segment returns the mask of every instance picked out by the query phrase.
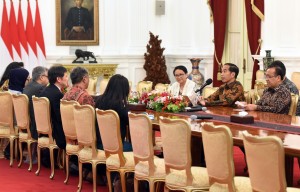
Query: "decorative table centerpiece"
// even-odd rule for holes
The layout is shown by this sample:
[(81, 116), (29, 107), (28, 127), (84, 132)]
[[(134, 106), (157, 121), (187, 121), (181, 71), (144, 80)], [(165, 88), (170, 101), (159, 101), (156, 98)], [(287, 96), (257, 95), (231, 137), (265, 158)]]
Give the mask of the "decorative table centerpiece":
[(132, 95), (134, 96), (129, 98), (129, 103), (137, 102), (139, 104), (144, 104), (147, 109), (150, 109), (159, 112), (169, 112), (176, 113), (184, 110), (187, 105), (187, 103), (184, 99), (184, 98), (180, 96), (178, 97), (174, 97), (169, 94), (171, 93), (165, 92), (159, 92), (154, 90), (148, 93), (142, 93), (140, 97), (138, 98), (134, 95)]

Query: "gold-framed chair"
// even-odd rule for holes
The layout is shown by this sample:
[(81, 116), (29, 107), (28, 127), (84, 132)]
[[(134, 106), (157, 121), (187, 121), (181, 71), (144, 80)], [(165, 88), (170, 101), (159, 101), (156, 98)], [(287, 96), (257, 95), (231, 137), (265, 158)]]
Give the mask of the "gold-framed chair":
[(87, 90), (90, 95), (95, 95), (96, 91), (96, 90), (98, 79), (97, 77), (89, 77), (89, 85), (87, 89)]
[(297, 104), (298, 106), (299, 95), (297, 95), (293, 93), (291, 93), (291, 102), (289, 111), (288, 115), (294, 115), (296, 114)]
[[(14, 126), (13, 119), (14, 117), (12, 95), (10, 92), (6, 91), (4, 92), (0, 92), (0, 138), (1, 140), (6, 139), (8, 139), (10, 144), (10, 166), (14, 165), (13, 164), (13, 159), (14, 153), (15, 151), (15, 156), (17, 156), (17, 149), (18, 129)], [(3, 151), (6, 146), (6, 142), (2, 141), (1, 141), (3, 145), (2, 150), (3, 148)], [(14, 151), (14, 142), (15, 144), (16, 149)]]
[(205, 87), (203, 90), (202, 95), (205, 99), (206, 98), (208, 97), (216, 91), (218, 90), (218, 87)]
[(89, 163), (92, 165), (93, 185), (93, 191), (96, 191), (96, 176), (97, 168), (96, 170), (98, 164), (106, 164), (106, 159), (104, 151), (97, 149), (96, 143), (95, 114), (95, 110), (92, 106), (88, 105), (80, 105), (76, 104), (74, 107), (74, 122), (76, 130), (77, 137), (79, 148), (78, 158), (79, 164), (79, 180), (78, 191), (81, 191), (82, 187), (82, 163)]
[(141, 93), (147, 92), (147, 93), (152, 91), (153, 82), (151, 81), (139, 81), (137, 85), (137, 88), (136, 89), (140, 96), (141, 95), (143, 94)]
[(99, 90), (99, 94), (102, 95), (104, 92), (108, 84), (110, 78), (104, 78), (100, 80)]
[(79, 150), (79, 146), (78, 144), (76, 131), (74, 119), (74, 105), (79, 104), (77, 101), (73, 101), (61, 100), (60, 104), (60, 108), (62, 123), (63, 128), (66, 140), (66, 178), (64, 182), (66, 184), (67, 184), (69, 177), (69, 157), (70, 155), (74, 155), (78, 156)]
[(118, 115), (115, 111), (111, 110), (102, 110), (96, 109), (96, 115), (99, 129), (101, 138), (103, 145), (106, 157), (106, 172), (109, 189), (110, 192), (112, 191), (111, 178), (110, 172), (118, 172), (120, 175), (122, 190), (124, 192), (126, 192), (126, 173), (134, 172), (134, 165), (135, 167), (134, 161), (133, 152), (123, 152), (123, 146), (121, 138), (120, 127), (120, 120)]
[(267, 89), (267, 85), (265, 81), (256, 81), (254, 87), (255, 103), (260, 99), (263, 94), (263, 92), (265, 89), (266, 87)]
[(295, 84), (299, 91), (300, 89), (300, 72), (293, 72), (291, 76), (291, 81)]
[(32, 171), (32, 157), (31, 144), (36, 143), (38, 142), (31, 136), (30, 126), (29, 105), (29, 100), (27, 96), (28, 95), (22, 94), (14, 94), (12, 95), (14, 110), (17, 124), (16, 127), (18, 128), (19, 134), (19, 142), (20, 160), (18, 166), (19, 167), (21, 167), (23, 160), (23, 156), (22, 143), (26, 143), (27, 145), (28, 154), (29, 158), (29, 166), (28, 171)]
[[(188, 192), (193, 191), (204, 191), (209, 189), (209, 180), (206, 168), (201, 167), (191, 166), (191, 129), (190, 125), (186, 120), (182, 119), (172, 119), (164, 118), (160, 120), (160, 125), (162, 140), (164, 156), (166, 172), (165, 186), (167, 189), (184, 191)], [(177, 144), (180, 143), (180, 145)]]
[[(52, 127), (50, 111), (50, 103), (47, 97), (40, 97), (32, 96), (33, 105), (34, 111), (34, 116), (35, 118), (38, 135), (39, 135), (37, 148), (38, 164), (38, 168), (35, 174), (39, 176), (41, 165), (41, 149), (44, 148), (48, 148), (50, 152), (51, 173), (50, 178), (51, 179), (55, 178), (54, 177), (54, 151), (55, 149), (59, 150), (59, 154), (61, 154), (59, 147), (56, 144), (53, 138), (52, 133)], [(57, 158), (58, 165), (61, 169), (63, 167), (61, 164), (60, 159), (60, 155), (58, 155)]]
[(230, 130), (227, 126), (223, 125), (217, 126), (210, 122), (202, 123), (202, 137), (204, 149), (207, 170), (209, 178), (210, 186), (211, 184), (209, 191), (212, 192), (227, 191), (234, 192), (239, 191), (248, 192), (252, 192), (250, 180), (248, 177), (239, 177), (235, 176), (235, 171), (233, 157), (233, 142), (232, 135)]
[(160, 92), (167, 92), (169, 88), (170, 84), (156, 83), (158, 84), (156, 84), (154, 89)]
[(129, 125), (131, 138), (133, 149), (135, 168), (134, 186), (135, 192), (138, 192), (138, 180), (144, 180), (148, 181), (149, 185), (150, 192), (155, 192), (155, 184), (158, 182), (164, 182), (166, 174), (165, 169), (164, 159), (154, 157), (154, 154), (152, 136), (153, 131), (152, 128), (152, 124), (150, 120), (147, 115), (143, 114), (135, 114), (131, 113), (129, 116)]
[(248, 167), (249, 176), (250, 178), (253, 191), (300, 191), (300, 189), (292, 188), (287, 187), (285, 173), (285, 155), (282, 140), (275, 136), (267, 136), (263, 137), (253, 136), (246, 131), (242, 131), (243, 139), (244, 144)]
[(248, 91), (244, 91), (244, 94), (246, 101), (247, 104), (255, 104), (256, 100), (255, 102), (255, 93), (254, 89), (252, 89)]

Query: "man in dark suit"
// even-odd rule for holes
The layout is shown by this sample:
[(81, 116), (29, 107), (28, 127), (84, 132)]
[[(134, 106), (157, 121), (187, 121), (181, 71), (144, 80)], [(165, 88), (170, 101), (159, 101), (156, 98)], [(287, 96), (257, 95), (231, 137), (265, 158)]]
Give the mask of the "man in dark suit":
[(66, 68), (62, 66), (54, 66), (49, 69), (48, 74), (49, 81), (50, 85), (46, 87), (42, 93), (39, 95), (42, 97), (46, 97), (49, 99), (50, 103), (51, 119), (53, 131), (52, 135), (58, 147), (62, 149), (65, 149), (66, 145), (65, 135), (62, 126), (60, 110), (60, 101), (63, 97), (62, 89), (63, 91), (67, 86), (68, 88), (68, 76)]
[(48, 70), (46, 67), (38, 66), (34, 68), (32, 72), (32, 81), (24, 88), (23, 93), (27, 95), (29, 100), (29, 109), (31, 122), (30, 120), (30, 126), (31, 136), (35, 139), (37, 140), (38, 138), (38, 134), (36, 128), (34, 113), (33, 109), (32, 96), (34, 95), (39, 97), (41, 93), (49, 83), (48, 74)]

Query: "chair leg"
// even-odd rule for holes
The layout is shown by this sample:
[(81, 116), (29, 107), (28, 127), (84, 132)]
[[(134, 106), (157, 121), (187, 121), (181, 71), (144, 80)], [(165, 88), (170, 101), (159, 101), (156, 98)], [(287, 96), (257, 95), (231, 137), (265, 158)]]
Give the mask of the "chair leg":
[(28, 154), (29, 158), (29, 166), (28, 171), (31, 171), (32, 167), (32, 155), (31, 146), (31, 142), (29, 142), (27, 141)]
[(97, 191), (96, 188), (97, 181), (96, 179), (97, 175), (96, 177), (97, 169), (96, 171), (97, 165), (98, 164), (92, 163), (92, 168), (93, 182), (93, 191), (96, 192)]
[(122, 190), (122, 192), (126, 192), (126, 172), (123, 171), (125, 170), (119, 170), (121, 182)]
[(149, 179), (149, 192), (154, 192), (155, 190), (155, 184), (153, 180), (154, 179)]
[(18, 146), (19, 146), (20, 155), (20, 159), (19, 162), (18, 167), (21, 167), (23, 160), (23, 153), (22, 146), (22, 142), (19, 142)]
[(107, 183), (108, 181), (109, 192), (112, 192), (112, 188), (111, 175), (110, 171), (107, 169), (106, 169)]
[(64, 155), (65, 154), (64, 150), (59, 148), (58, 151), (57, 162), (57, 166), (58, 164), (59, 169), (63, 169), (64, 167), (65, 162)]
[(36, 172), (34, 173), (37, 175), (39, 175), (41, 164), (41, 150), (40, 146), (37, 146), (37, 152), (38, 164), (38, 168)]
[(65, 163), (66, 167), (66, 178), (64, 182), (66, 184), (67, 184), (69, 177), (69, 156), (66, 152), (66, 165)]
[(13, 163), (14, 149), (14, 138), (10, 138), (9, 141), (10, 139), (10, 165), (12, 168)]
[(80, 192), (82, 188), (82, 176), (83, 178), (82, 174), (83, 176), (82, 168), (82, 164), (79, 160), (78, 162), (79, 170), (79, 179), (78, 188), (78, 192)]
[(50, 179), (53, 179), (54, 177), (54, 167), (55, 169), (54, 164), (54, 148), (49, 148), (50, 154), (50, 158), (51, 168), (51, 172)]
[(134, 177), (134, 192), (138, 192), (139, 185), (139, 181)]

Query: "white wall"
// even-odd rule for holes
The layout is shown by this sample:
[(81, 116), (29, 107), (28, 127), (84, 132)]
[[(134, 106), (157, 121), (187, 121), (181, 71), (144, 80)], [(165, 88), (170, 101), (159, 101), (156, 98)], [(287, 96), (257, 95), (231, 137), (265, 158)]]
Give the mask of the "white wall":
[[(213, 33), (213, 26), (210, 22), (209, 11), (206, 0), (165, 0), (166, 7), (165, 11), (165, 15), (155, 15), (155, 0), (99, 0), (99, 14), (100, 42), (99, 46), (87, 46), (88, 50), (94, 52), (100, 62), (105, 63), (115, 63), (120, 64), (116, 73), (121, 73), (127, 77), (135, 84), (146, 76), (143, 68), (144, 60), (143, 55), (146, 51), (146, 46), (149, 39), (149, 31), (159, 36), (162, 41), (162, 45), (165, 49), (166, 62), (170, 79), (174, 81), (171, 71), (176, 65), (181, 64), (185, 65), (191, 70), (191, 65), (188, 58), (193, 57), (199, 57), (204, 58), (200, 65), (200, 69), (204, 74), (206, 79), (212, 77)], [(296, 10), (300, 5), (300, 1), (296, 0), (265, 0), (265, 20), (263, 23), (263, 32), (262, 37), (263, 41), (261, 55), (263, 57), (266, 49), (271, 49), (273, 56), (277, 59), (281, 59), (287, 62), (288, 73), (290, 74), (291, 70), (290, 66), (299, 71), (300, 49), (300, 23), (296, 21), (300, 20), (300, 12)], [(55, 0), (39, 0), (40, 11), (45, 40), (48, 66), (54, 63), (70, 63), (76, 57), (69, 54), (70, 46), (56, 46), (56, 39)], [(0, 50), (0, 75), (8, 63), (3, 61), (5, 50)], [(27, 0), (22, 0), (22, 9), (24, 17), (24, 23), (26, 23), (27, 9)], [(32, 6), (33, 19), (35, 14), (35, 0), (29, 0)], [(3, 1), (0, 1), (0, 20), (2, 20)], [(17, 13), (19, 0), (13, 0)], [(6, 0), (8, 11), (10, 10), (10, 1)]]

